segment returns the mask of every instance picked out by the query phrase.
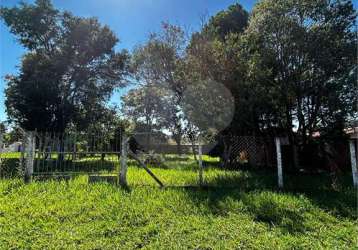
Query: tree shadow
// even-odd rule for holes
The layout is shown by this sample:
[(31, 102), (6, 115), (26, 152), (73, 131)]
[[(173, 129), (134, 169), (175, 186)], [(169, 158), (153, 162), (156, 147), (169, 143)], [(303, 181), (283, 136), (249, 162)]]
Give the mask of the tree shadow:
[(189, 156), (185, 155), (181, 156), (176, 155), (170, 156), (172, 155), (168, 156), (170, 155), (165, 155), (164, 157), (165, 161), (185, 161), (189, 160)]
[(34, 164), (34, 168), (35, 172), (40, 173), (72, 173), (81, 172), (85, 173), (98, 172), (105, 172), (109, 173), (115, 171), (118, 164), (119, 164), (117, 160), (111, 160), (105, 159), (103, 160), (95, 158), (89, 159), (80, 159), (75, 161), (71, 160), (64, 160), (60, 161), (56, 159), (40, 160), (35, 159)]
[[(283, 233), (300, 234), (312, 230), (310, 223), (306, 223), (308, 219), (304, 216), (304, 212), (313, 212), (317, 208), (328, 212), (337, 218), (357, 219), (356, 208), (356, 196), (353, 188), (344, 188), (339, 191), (327, 189), (326, 186), (318, 186), (314, 189), (297, 188), (289, 187), (283, 190), (276, 189), (276, 179), (269, 175), (265, 176), (252, 175), (248, 177), (244, 175), (232, 176), (220, 176), (207, 183), (202, 187), (189, 187), (183, 188), (183, 191), (197, 206), (206, 208), (202, 211), (219, 216), (225, 216), (231, 209), (239, 210), (252, 216), (253, 220), (264, 223), (270, 227), (273, 226), (280, 229)], [(233, 201), (236, 207), (232, 208), (229, 201)]]
[[(210, 187), (201, 188), (200, 196), (198, 193), (198, 188), (185, 188), (186, 193), (197, 206), (202, 208), (206, 204), (204, 212), (217, 216), (227, 216), (233, 209), (251, 216), (254, 221), (263, 223), (270, 227), (275, 227), (280, 229), (284, 233), (297, 234), (306, 232), (310, 229), (305, 226), (305, 220), (300, 211), (287, 207), (276, 201), (262, 198), (259, 192), (254, 191), (254, 193), (227, 187), (221, 189)], [(226, 207), (225, 199), (229, 199), (238, 203), (237, 207), (235, 208)], [(255, 198), (257, 194), (260, 198)]]

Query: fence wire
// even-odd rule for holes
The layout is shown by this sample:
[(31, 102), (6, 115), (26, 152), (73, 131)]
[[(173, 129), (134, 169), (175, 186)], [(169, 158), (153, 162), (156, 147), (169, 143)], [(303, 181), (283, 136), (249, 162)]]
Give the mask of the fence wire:
[[(23, 170), (25, 159), (29, 158), (29, 154), (33, 153), (33, 175), (80, 174), (98, 174), (105, 173), (115, 175), (119, 173), (122, 140), (123, 132), (110, 133), (102, 131), (72, 131), (67, 133), (47, 132), (28, 132), (15, 144), (2, 149), (0, 157), (2, 166), (6, 165), (10, 167), (14, 173)], [(181, 138), (181, 140), (174, 136), (158, 132), (133, 133), (128, 135), (128, 148), (145, 164), (160, 174), (168, 173), (172, 170), (182, 170), (182, 172), (171, 172), (178, 175), (176, 179), (181, 179), (178, 173), (191, 175), (191, 183), (197, 183), (197, 172), (201, 171), (200, 166), (204, 168), (217, 167), (225, 167), (222, 162), (226, 159), (231, 165), (239, 166), (244, 165), (274, 165), (274, 150), (269, 141), (262, 138), (246, 136), (238, 137), (221, 137), (214, 141), (208, 141), (196, 139)], [(140, 164), (128, 157), (128, 166), (140, 168)], [(199, 144), (202, 152), (201, 163), (199, 165)], [(32, 136), (31, 147), (28, 141), (30, 133)], [(8, 163), (10, 158), (14, 163), (12, 167)], [(30, 147), (34, 149), (30, 152), (25, 149)], [(4, 166), (1, 171), (5, 173)], [(7, 168), (6, 172), (11, 172)]]
[(45, 132), (38, 132), (34, 134), (34, 167), (33, 175), (42, 175), (64, 173), (68, 174), (89, 173), (111, 173), (118, 169), (119, 163), (121, 139), (121, 134), (108, 134), (101, 132), (71, 132), (67, 133)]

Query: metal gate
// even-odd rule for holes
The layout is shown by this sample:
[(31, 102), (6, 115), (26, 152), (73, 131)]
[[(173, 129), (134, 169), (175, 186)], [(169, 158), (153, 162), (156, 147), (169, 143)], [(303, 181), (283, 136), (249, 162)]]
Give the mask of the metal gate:
[(58, 133), (54, 132), (28, 132), (27, 141), (24, 154), (29, 155), (33, 154), (33, 175), (73, 175), (86, 173), (107, 174), (113, 174), (118, 170), (120, 153), (121, 137), (120, 133), (114, 134), (109, 134), (101, 132), (77, 132)]

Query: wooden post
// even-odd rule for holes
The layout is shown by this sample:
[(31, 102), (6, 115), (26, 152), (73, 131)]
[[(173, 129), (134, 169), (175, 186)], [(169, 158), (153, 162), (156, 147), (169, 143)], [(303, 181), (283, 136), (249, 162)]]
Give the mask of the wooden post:
[(33, 172), (34, 156), (34, 136), (33, 132), (28, 132), (26, 135), (26, 143), (25, 148), (26, 154), (26, 158), (24, 178), (25, 183), (30, 183), (32, 179)]
[(351, 140), (349, 141), (350, 151), (351, 165), (352, 169), (353, 183), (354, 187), (358, 187), (358, 175), (357, 166), (356, 155), (355, 144), (353, 140)]
[(127, 171), (127, 138), (125, 134), (124, 133), (122, 137), (121, 148), (121, 153), (120, 164), (119, 183), (122, 186), (126, 187), (127, 185), (127, 181), (126, 177)]
[(199, 170), (199, 185), (202, 186), (203, 184), (203, 170), (202, 155), (202, 146), (199, 142), (198, 149), (198, 154)]
[(282, 163), (281, 148), (281, 144), (280, 139), (281, 138), (277, 137), (275, 139), (276, 150), (277, 156), (277, 166), (278, 182), (278, 186), (279, 188), (283, 188), (283, 182), (282, 167)]

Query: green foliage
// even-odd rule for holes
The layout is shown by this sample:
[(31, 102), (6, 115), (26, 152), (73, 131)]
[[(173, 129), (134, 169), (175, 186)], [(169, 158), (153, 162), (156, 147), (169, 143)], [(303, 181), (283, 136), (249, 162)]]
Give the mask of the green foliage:
[(20, 162), (19, 158), (15, 158), (11, 157), (2, 158), (4, 156), (1, 156), (0, 165), (0, 178), (9, 178), (20, 177), (21, 175), (21, 171)]
[(249, 14), (241, 5), (237, 3), (228, 7), (228, 9), (221, 11), (214, 16), (210, 18), (209, 22), (204, 27), (203, 31), (209, 35), (220, 39), (221, 40), (225, 40), (231, 34), (237, 34), (243, 32), (247, 26), (248, 22)]
[[(175, 107), (172, 100), (174, 94), (169, 88), (165, 88), (161, 87), (156, 84), (151, 84), (147, 83), (146, 85), (131, 90), (124, 96), (122, 98), (123, 104), (122, 111), (124, 115), (134, 121), (136, 125), (136, 131), (146, 132), (147, 131), (153, 132), (154, 131), (159, 131), (164, 128), (168, 128), (173, 115), (173, 110)], [(140, 128), (141, 122), (145, 126), (145, 130), (141, 131)]]
[(5, 103), (10, 120), (15, 122), (24, 129), (44, 131), (50, 128), (55, 131), (63, 132), (69, 124), (82, 125), (79, 127), (85, 127), (97, 120), (99, 115), (106, 109), (106, 104), (114, 89), (125, 85), (124, 79), (127, 75), (129, 55), (125, 50), (119, 53), (113, 51), (118, 39), (108, 26), (102, 25), (94, 18), (83, 18), (77, 17), (67, 12), (61, 12), (53, 7), (49, 0), (38, 0), (33, 4), (22, 3), (20, 6), (11, 8), (1, 7), (0, 16), (13, 34), (17, 37), (19, 41), (28, 51), (23, 57), (20, 69), (20, 75), (6, 77), (8, 85), (5, 91), (6, 99)]
[[(349, 123), (357, 118), (357, 88), (356, 84), (357, 75), (355, 54), (357, 41), (356, 32), (356, 13), (351, 1), (308, 1), (264, 0), (256, 4), (246, 24), (247, 14), (238, 3), (212, 17), (201, 31), (193, 34), (187, 50), (186, 60), (189, 67), (188, 75), (191, 79), (190, 83), (198, 84), (202, 81), (214, 80), (224, 85), (232, 94), (235, 100), (235, 112), (231, 124), (221, 134), (248, 135), (263, 134), (273, 136), (282, 134), (289, 137), (290, 144), (303, 150), (312, 139), (313, 132), (320, 131), (325, 139), (337, 140), (344, 138), (344, 129)], [(297, 168), (296, 161), (293, 165)], [(224, 153), (226, 148), (222, 146)]]
[[(185, 80), (184, 61), (186, 41), (183, 30), (178, 26), (166, 23), (162, 23), (162, 30), (158, 33), (152, 33), (144, 44), (135, 48), (132, 58), (132, 67), (138, 82), (138, 88), (130, 91), (123, 99), (124, 112), (131, 119), (138, 123), (143, 123), (150, 132), (157, 130), (166, 130), (170, 132), (178, 145), (181, 144), (185, 130), (184, 127), (185, 119), (181, 111), (180, 102), (181, 96), (186, 84)], [(180, 150), (180, 145), (177, 149)]]
[[(243, 46), (242, 37), (247, 27), (248, 13), (238, 4), (230, 6), (227, 10), (220, 12), (209, 20), (200, 32), (193, 34), (187, 49), (187, 61), (189, 72), (190, 83), (200, 87), (201, 82), (214, 81), (224, 85), (231, 93), (234, 99), (235, 111), (231, 125), (222, 133), (227, 133), (243, 135), (248, 135), (259, 132), (259, 117), (266, 104), (264, 97), (267, 93), (258, 88), (255, 84), (248, 83), (246, 72), (248, 67), (246, 58), (242, 55)], [(203, 106), (210, 106), (210, 100), (207, 100), (208, 104), (203, 101)]]
[(0, 178), (12, 178), (21, 177), (23, 174), (23, 167), (21, 164), (21, 153), (19, 152), (4, 152), (0, 153)]
[[(340, 200), (332, 191), (322, 191), (315, 193), (288, 193), (271, 191), (262, 186), (250, 189), (243, 187), (239, 189), (213, 188), (207, 189), (185, 188), (177, 188), (133, 187), (130, 191), (105, 183), (88, 184), (86, 177), (79, 177), (73, 180), (57, 182), (56, 181), (34, 182), (25, 186), (21, 180), (0, 180), (0, 249), (41, 249), (49, 247), (71, 249), (111, 249), (115, 248), (128, 249), (142, 248), (151, 249), (233, 249), (237, 248), (252, 249), (334, 249), (352, 249), (357, 245), (356, 238), (357, 233), (355, 206), (355, 191), (351, 188), (344, 189), (339, 194)], [(144, 174), (129, 172), (131, 181), (140, 179)], [(345, 213), (344, 208), (351, 208), (350, 212)]]
[[(262, 87), (269, 95), (268, 103), (271, 107), (270, 113), (265, 114), (267, 121), (263, 120), (267, 127), (273, 126), (284, 128), (286, 133), (290, 136), (290, 143), (307, 143), (314, 131), (327, 129), (342, 134), (345, 124), (356, 115), (353, 107), (357, 100), (353, 96), (356, 88), (353, 80), (356, 76), (354, 51), (356, 50), (356, 37), (355, 32), (356, 14), (351, 1), (279, 1), (265, 0), (257, 4), (253, 11), (251, 19), (243, 40), (244, 54), (247, 58), (251, 76), (248, 81), (255, 83), (264, 83)], [(293, 137), (293, 129), (296, 125), (299, 137), (296, 141)]]

